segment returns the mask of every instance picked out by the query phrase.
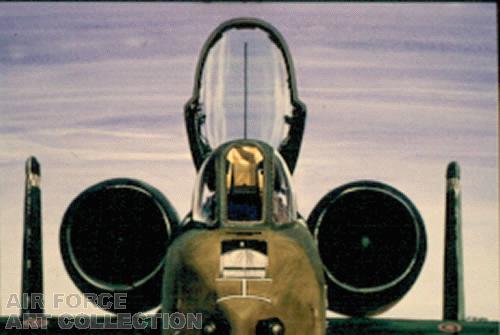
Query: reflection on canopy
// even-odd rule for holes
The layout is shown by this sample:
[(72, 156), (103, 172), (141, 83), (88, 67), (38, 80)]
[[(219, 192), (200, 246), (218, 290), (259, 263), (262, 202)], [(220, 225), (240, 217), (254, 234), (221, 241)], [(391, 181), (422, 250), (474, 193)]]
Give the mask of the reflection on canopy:
[(290, 116), (293, 110), (288, 82), (289, 78), (282, 52), (270, 38), (268, 33), (258, 28), (233, 28), (224, 32), (214, 45), (210, 49), (207, 55), (200, 83), (200, 110), (206, 117), (203, 132), (211, 147), (215, 147), (232, 139), (250, 138), (262, 140), (277, 148), (286, 136), (288, 130), (285, 121), (285, 116)]
[(262, 191), (262, 174), (257, 172), (262, 172), (262, 169), (258, 169), (258, 165), (263, 161), (262, 153), (255, 147), (246, 145), (244, 146), (236, 146), (230, 149), (226, 157), (229, 164), (226, 177), (227, 179), (227, 185), (228, 191), (238, 187), (256, 187)]

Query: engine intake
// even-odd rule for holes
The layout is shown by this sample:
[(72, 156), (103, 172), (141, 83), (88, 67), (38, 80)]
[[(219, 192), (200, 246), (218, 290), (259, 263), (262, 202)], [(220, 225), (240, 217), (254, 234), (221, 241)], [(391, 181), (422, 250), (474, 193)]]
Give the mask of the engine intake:
[(416, 208), (405, 195), (389, 185), (373, 181), (359, 181), (344, 185), (331, 191), (320, 200), (308, 218), (308, 225), (318, 246), (323, 263), (328, 286), (328, 294), (329, 308), (336, 312), (352, 316), (369, 316), (385, 311), (401, 299), (414, 283), (422, 267), (426, 252), (426, 236), (423, 222)]
[[(74, 199), (65, 213), (60, 231), (60, 246), (65, 266), (72, 280), (83, 293), (103, 294), (126, 293), (126, 307), (119, 312), (137, 312), (152, 309), (160, 304), (164, 258), (174, 230), (178, 223), (178, 217), (172, 205), (158, 190), (143, 182), (130, 179), (110, 179), (97, 184), (87, 189)], [(121, 306), (109, 305), (114, 299), (98, 299), (95, 303), (100, 307), (116, 313)]]

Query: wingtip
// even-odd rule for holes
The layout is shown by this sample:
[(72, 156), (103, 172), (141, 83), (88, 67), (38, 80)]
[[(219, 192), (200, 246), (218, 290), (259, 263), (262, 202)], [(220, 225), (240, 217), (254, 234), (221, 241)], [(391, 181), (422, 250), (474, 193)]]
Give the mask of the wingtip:
[(460, 177), (460, 169), (459, 164), (455, 161), (453, 161), (448, 164), (446, 178), (448, 179), (455, 178), (459, 179)]
[(30, 156), (26, 161), (26, 174), (35, 175), (40, 176), (40, 165), (38, 161), (35, 156)]

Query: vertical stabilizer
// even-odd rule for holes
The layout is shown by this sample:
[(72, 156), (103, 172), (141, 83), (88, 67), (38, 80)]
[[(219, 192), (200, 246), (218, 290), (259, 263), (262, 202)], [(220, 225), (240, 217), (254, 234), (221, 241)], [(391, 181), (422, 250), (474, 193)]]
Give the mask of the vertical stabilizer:
[(459, 165), (454, 161), (448, 164), (446, 179), (447, 179), (446, 188), (446, 216), (445, 221), (446, 225), (445, 240), (444, 273), (444, 293), (443, 316), (445, 320), (464, 320), (464, 298), (463, 275), (462, 238), (461, 226), (462, 222), (461, 211), (461, 198), (460, 175)]
[(22, 289), (22, 307), (21, 316), (23, 317), (29, 314), (41, 314), (44, 312), (43, 303), (43, 286), (42, 253), (41, 218), (41, 201), (40, 178), (40, 166), (35, 157), (29, 157), (26, 162), (25, 202), (24, 207), (24, 227)]

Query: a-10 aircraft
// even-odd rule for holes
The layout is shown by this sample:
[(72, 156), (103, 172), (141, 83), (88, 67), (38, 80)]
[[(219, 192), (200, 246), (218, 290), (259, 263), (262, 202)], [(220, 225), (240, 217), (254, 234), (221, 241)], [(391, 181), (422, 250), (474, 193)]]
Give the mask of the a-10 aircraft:
[[(306, 116), (306, 107), (298, 98), (292, 58), (282, 35), (269, 24), (258, 19), (240, 18), (224, 22), (210, 35), (201, 52), (196, 71), (193, 95), (185, 106), (185, 119), (192, 156), (197, 173), (191, 211), (181, 220), (168, 200), (155, 188), (141, 181), (121, 178), (104, 181), (85, 190), (68, 206), (60, 230), (60, 246), (67, 272), (80, 290), (99, 307), (114, 312), (116, 316), (89, 316), (77, 322), (95, 327), (70, 327), (72, 319), (44, 315), (42, 304), (32, 303), (43, 294), (41, 244), (40, 167), (34, 156), (28, 159), (26, 167), (25, 229), (23, 263), (23, 298), (26, 302), (20, 316), (0, 318), (3, 331), (8, 333), (171, 334), (261, 335), (298, 334), (499, 334), (499, 322), (470, 322), (464, 320), (459, 169), (457, 163), (451, 162), (446, 173), (446, 237), (443, 316), (442, 320), (409, 320), (370, 318), (394, 306), (414, 284), (424, 263), (426, 252), (426, 233), (422, 219), (412, 202), (395, 188), (377, 181), (358, 181), (335, 188), (321, 199), (306, 221), (297, 211), (291, 178), (298, 160)], [(117, 327), (117, 318), (125, 312), (140, 316), (135, 327)], [(120, 305), (114, 300), (97, 297), (126, 294), (126, 304)], [(181, 318), (186, 316), (201, 316), (190, 328)], [(348, 316), (344, 318), (326, 318), (327, 309)], [(140, 314), (156, 308), (156, 314)]]

